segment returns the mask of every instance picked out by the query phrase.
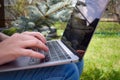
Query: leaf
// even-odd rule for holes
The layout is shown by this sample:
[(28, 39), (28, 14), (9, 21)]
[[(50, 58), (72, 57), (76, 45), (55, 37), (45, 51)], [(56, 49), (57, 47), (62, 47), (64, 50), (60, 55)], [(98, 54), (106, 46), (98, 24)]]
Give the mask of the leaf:
[(59, 2), (65, 1), (63, 0), (46, 0), (48, 5), (49, 6), (50, 6)]
[(44, 15), (34, 6), (29, 6), (28, 9), (28, 13), (30, 17), (36, 17), (34, 16), (38, 17), (42, 17)]
[(15, 27), (11, 27), (11, 28), (3, 30), (2, 33), (3, 33), (10, 36), (15, 33), (17, 32), (17, 28)]
[(42, 14), (42, 15), (46, 15), (45, 14), (48, 10), (48, 8), (45, 2), (38, 2), (37, 1), (36, 6), (38, 9)]
[(46, 16), (48, 16), (53, 13), (54, 13), (67, 6), (68, 5), (70, 4), (66, 2), (60, 2), (56, 4), (55, 4), (49, 7), (51, 8), (47, 11)]

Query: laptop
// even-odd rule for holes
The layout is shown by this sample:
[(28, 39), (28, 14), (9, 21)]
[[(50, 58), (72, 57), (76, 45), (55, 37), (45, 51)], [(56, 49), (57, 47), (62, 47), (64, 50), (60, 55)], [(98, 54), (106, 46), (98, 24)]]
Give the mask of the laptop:
[[(6, 64), (0, 66), (0, 72), (12, 71), (19, 70), (29, 69), (45, 67), (66, 64), (73, 62), (77, 62), (81, 60), (84, 56), (91, 39), (94, 33), (98, 23), (104, 11), (105, 10), (108, 3), (108, 0), (77, 0), (73, 0), (74, 6), (75, 4), (73, 11), (69, 20), (67, 23), (66, 28), (60, 40), (55, 40), (47, 41), (47, 44), (46, 44), (49, 48), (49, 52), (45, 52), (39, 49), (36, 49), (36, 51), (40, 52), (45, 55), (45, 59), (39, 59), (28, 57), (21, 57), (17, 59), (16, 60)], [(101, 5), (102, 3), (102, 7)]]

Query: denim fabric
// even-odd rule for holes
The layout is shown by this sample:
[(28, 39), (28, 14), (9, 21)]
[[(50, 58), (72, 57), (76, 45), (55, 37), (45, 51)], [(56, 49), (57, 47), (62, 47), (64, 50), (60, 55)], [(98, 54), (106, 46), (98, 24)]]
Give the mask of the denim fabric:
[(77, 63), (73, 63), (62, 65), (50, 67), (41, 68), (26, 70), (15, 71), (0, 73), (0, 80), (79, 80), (80, 78), (81, 72), (82, 74), (83, 66), (83, 59), (82, 61)]

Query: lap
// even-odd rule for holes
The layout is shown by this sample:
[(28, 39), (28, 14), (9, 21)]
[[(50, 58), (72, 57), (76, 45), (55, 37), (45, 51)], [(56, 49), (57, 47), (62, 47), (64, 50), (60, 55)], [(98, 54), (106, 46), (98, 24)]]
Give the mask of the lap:
[(83, 61), (77, 63), (75, 63), (77, 64), (73, 63), (62, 65), (61, 65), (50, 67), (41, 68), (33, 69), (25, 70), (15, 71), (0, 73), (0, 80), (79, 80), (80, 73), (82, 72), (83, 66)]

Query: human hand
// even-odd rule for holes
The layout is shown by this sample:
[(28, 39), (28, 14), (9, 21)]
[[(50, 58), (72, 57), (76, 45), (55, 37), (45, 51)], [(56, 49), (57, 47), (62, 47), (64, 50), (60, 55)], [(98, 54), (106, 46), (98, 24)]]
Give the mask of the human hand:
[(83, 50), (78, 50), (76, 51), (82, 59), (83, 55), (84, 56), (85, 51)]
[(30, 32), (27, 31), (22, 33), (23, 35), (27, 35), (32, 36), (40, 40), (44, 43), (46, 43), (46, 39), (45, 38), (41, 33), (37, 32)]
[(48, 49), (45, 44), (46, 42), (46, 41), (42, 34), (41, 34), (37, 32), (26, 32), (19, 34), (17, 33), (13, 35), (7, 39), (1, 42), (0, 45), (0, 60), (1, 58), (0, 62), (0, 66), (1, 65), (8, 62), (12, 61), (18, 58), (18, 57), (25, 56), (33, 57), (38, 58), (42, 58), (46, 57), (44, 55), (32, 50), (33, 49), (27, 49), (30, 48), (38, 48), (45, 51), (48, 51)]

